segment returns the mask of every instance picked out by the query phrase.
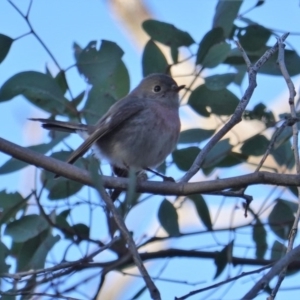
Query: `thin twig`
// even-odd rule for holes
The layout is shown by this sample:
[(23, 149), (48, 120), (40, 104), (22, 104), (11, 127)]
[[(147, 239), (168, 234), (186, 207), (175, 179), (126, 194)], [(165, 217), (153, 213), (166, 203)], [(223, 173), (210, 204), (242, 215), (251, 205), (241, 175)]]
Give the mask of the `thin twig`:
[(235, 281), (243, 277), (258, 273), (259, 273), (271, 267), (273, 265), (268, 265), (263, 267), (252, 271), (246, 272), (242, 272), (241, 274), (230, 278), (217, 283), (204, 288), (198, 289), (188, 293), (188, 294), (178, 298), (176, 296), (175, 299), (178, 300), (183, 300), (188, 298), (192, 296), (208, 290), (213, 289), (217, 287), (221, 286), (230, 282)]
[(279, 274), (284, 267), (289, 265), (291, 262), (295, 261), (299, 258), (300, 252), (300, 245), (293, 249), (282, 258), (271, 268), (269, 272), (262, 277), (250, 290), (250, 291), (245, 294), (242, 299), (245, 300), (254, 299), (260, 291), (262, 289), (277, 275)]
[[(278, 38), (279, 50), (278, 57), (278, 61), (279, 67), (284, 78), (286, 82), (289, 92), (289, 102), (291, 114), (292, 118), (297, 118), (294, 100), (296, 95), (295, 88), (293, 83), (290, 77), (287, 69), (285, 64), (284, 51), (285, 46), (281, 38)], [(300, 215), (300, 186), (297, 187), (298, 193), (298, 207), (293, 225), (290, 232), (286, 254), (292, 250), (295, 239), (297, 232)], [(300, 174), (299, 150), (298, 147), (298, 124), (294, 123), (292, 126), (293, 134), (293, 151), (295, 160), (296, 168), (296, 173)], [(276, 284), (269, 297), (270, 300), (275, 298), (284, 279), (286, 275), (287, 266), (286, 265), (280, 273)]]
[(14, 273), (15, 274), (5, 273), (1, 274), (0, 278), (12, 278), (16, 280), (20, 280), (24, 277), (33, 276), (31, 275), (49, 274), (58, 271), (65, 269), (70, 269), (91, 261), (95, 256), (104, 251), (110, 248), (119, 238), (115, 236), (110, 242), (88, 255), (82, 258), (75, 261), (69, 262), (64, 262), (56, 265), (52, 267), (42, 269), (32, 270), (22, 272)]
[(157, 288), (148, 273), (143, 263), (134, 241), (131, 234), (127, 228), (123, 219), (114, 204), (111, 198), (109, 197), (101, 183), (101, 177), (97, 174), (93, 174), (95, 184), (98, 192), (102, 200), (105, 202), (106, 206), (111, 213), (119, 229), (127, 243), (130, 252), (132, 256), (134, 262), (142, 276), (148, 289), (152, 299), (159, 300), (161, 299), (159, 290)]
[[(248, 72), (249, 84), (245, 92), (234, 113), (230, 119), (211, 139), (204, 147), (196, 158), (191, 167), (188, 171), (183, 177), (180, 181), (183, 182), (188, 182), (200, 169), (204, 161), (206, 156), (209, 152), (217, 143), (220, 139), (242, 120), (242, 115), (246, 108), (248, 104), (257, 85), (256, 80), (257, 72), (261, 67), (278, 49), (278, 42), (271, 48), (267, 50), (263, 56), (252, 66), (248, 57), (246, 53), (237, 41), (237, 45), (241, 51), (245, 61), (248, 68)], [(283, 41), (288, 37), (288, 32), (281, 37)]]

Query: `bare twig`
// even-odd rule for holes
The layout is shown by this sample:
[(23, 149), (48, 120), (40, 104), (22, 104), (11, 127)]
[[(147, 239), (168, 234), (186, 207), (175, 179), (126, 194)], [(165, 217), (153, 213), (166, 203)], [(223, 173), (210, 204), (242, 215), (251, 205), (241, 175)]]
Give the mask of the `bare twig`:
[(300, 245), (293, 249), (288, 253), (273, 266), (269, 272), (265, 275), (251, 288), (249, 292), (244, 295), (242, 299), (244, 300), (253, 299), (256, 297), (260, 290), (264, 288), (270, 281), (271, 279), (280, 273), (283, 268), (287, 266), (292, 262), (298, 259), (300, 254)]
[(1, 274), (0, 278), (12, 278), (16, 280), (20, 280), (24, 277), (26, 277), (34, 275), (47, 274), (51, 273), (53, 275), (52, 273), (56, 271), (60, 271), (64, 269), (76, 268), (81, 265), (85, 263), (90, 262), (95, 256), (104, 251), (110, 248), (114, 242), (115, 243), (118, 239), (118, 237), (117, 237), (113, 239), (108, 243), (107, 244), (88, 255), (78, 260), (70, 262), (64, 262), (56, 265), (52, 267), (42, 269), (32, 270), (22, 272), (14, 273), (15, 274), (5, 273)]
[[(237, 45), (241, 51), (248, 68), (249, 85), (245, 92), (234, 113), (230, 119), (211, 139), (204, 147), (195, 160), (191, 167), (181, 180), (181, 182), (188, 182), (200, 169), (203, 163), (206, 156), (209, 152), (217, 143), (220, 139), (242, 120), (242, 115), (246, 108), (248, 104), (257, 85), (256, 80), (256, 76), (258, 71), (261, 67), (278, 49), (278, 42), (271, 48), (267, 50), (263, 56), (252, 66), (248, 57), (246, 53), (237, 41)], [(288, 32), (281, 37), (283, 41), (288, 37)]]
[[(290, 77), (287, 69), (285, 63), (284, 54), (284, 50), (285, 46), (282, 39), (278, 37), (279, 50), (278, 57), (278, 61), (279, 67), (284, 78), (286, 82), (289, 92), (289, 102), (291, 114), (292, 118), (297, 118), (294, 100), (296, 95), (295, 88), (293, 83)], [(293, 225), (289, 236), (287, 249), (286, 251), (287, 253), (292, 250), (296, 235), (300, 216), (300, 186), (297, 187), (298, 193), (298, 207)], [(296, 173), (300, 174), (299, 150), (298, 149), (298, 124), (294, 123), (292, 126), (293, 134), (293, 150), (295, 159), (296, 169)], [(269, 297), (270, 300), (275, 298), (284, 279), (286, 275), (287, 266), (285, 266), (279, 275), (278, 280), (276, 284)]]
[(243, 277), (258, 273), (259, 273), (271, 267), (271, 265), (266, 265), (268, 266), (265, 266), (256, 270), (251, 271), (247, 272), (242, 272), (241, 274), (230, 278), (217, 283), (201, 289), (198, 289), (188, 293), (188, 294), (178, 298), (176, 296), (175, 299), (178, 300), (183, 300), (188, 298), (192, 296), (208, 290), (221, 286), (230, 282), (235, 281)]
[(100, 175), (99, 177), (98, 174), (95, 174), (94, 183), (95, 181), (96, 188), (100, 196), (105, 203), (108, 209), (112, 214), (117, 225), (119, 229), (127, 243), (128, 247), (133, 259), (145, 282), (150, 294), (152, 299), (159, 300), (161, 299), (159, 290), (157, 288), (148, 273), (142, 261), (134, 241), (131, 234), (127, 228), (123, 219), (114, 204), (111, 198), (109, 197), (101, 183)]

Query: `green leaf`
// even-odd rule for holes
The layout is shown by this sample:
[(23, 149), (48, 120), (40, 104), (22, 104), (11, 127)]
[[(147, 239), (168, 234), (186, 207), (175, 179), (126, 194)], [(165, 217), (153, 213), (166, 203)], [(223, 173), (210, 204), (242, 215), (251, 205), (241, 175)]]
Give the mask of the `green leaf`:
[(104, 40), (102, 40), (101, 46), (99, 50), (97, 50), (97, 42), (95, 41), (90, 42), (84, 49), (79, 52), (75, 48), (74, 52), (78, 54), (77, 61), (77, 66), (80, 73), (84, 75), (87, 79), (89, 83), (94, 84), (100, 82), (106, 81), (107, 77), (111, 76), (115, 74), (116, 70), (122, 62), (121, 59), (124, 53), (123, 51), (116, 43)]
[[(49, 191), (48, 198), (50, 200), (58, 200), (67, 198), (75, 194), (80, 191), (83, 186), (83, 184), (61, 177), (54, 179), (54, 174), (50, 172), (43, 170), (41, 176), (41, 180), (45, 187)], [(51, 153), (51, 157), (65, 162), (72, 152), (73, 151), (61, 151), (57, 152)], [(75, 162), (75, 166), (82, 167), (85, 162), (85, 159), (81, 158)]]
[(286, 250), (287, 250), (286, 246), (280, 242), (276, 240), (273, 244), (271, 251), (271, 260), (272, 260), (276, 261), (280, 259), (286, 254)]
[(167, 23), (154, 20), (145, 20), (142, 25), (143, 28), (146, 32), (152, 39), (161, 43), (168, 46), (177, 48), (183, 46), (189, 46), (194, 43), (194, 41), (190, 34), (175, 27), (174, 25)]
[(76, 108), (82, 101), (85, 95), (85, 91), (82, 92), (75, 97), (71, 102)]
[(3, 85), (0, 90), (0, 102), (3, 101), (9, 100), (18, 95), (23, 95), (27, 99), (33, 104), (40, 108), (49, 112), (53, 114), (63, 113), (66, 107), (70, 105), (69, 101), (65, 99), (63, 93), (61, 89), (54, 79), (49, 76), (45, 74), (34, 71), (24, 71), (26, 72), (21, 72), (15, 75), (6, 81)]
[(27, 201), (29, 199), (23, 199), (21, 195), (18, 193), (8, 193), (4, 190), (3, 189), (0, 193), (0, 212), (1, 210), (0, 219), (0, 225), (7, 222), (12, 219), (14, 219), (17, 213), (26, 207)]
[(71, 225), (71, 229), (75, 232), (73, 233), (79, 236), (79, 240), (82, 239), (88, 239), (90, 234), (90, 230), (88, 226), (84, 224), (80, 223), (76, 224), (72, 226)]
[(227, 39), (230, 35), (233, 27), (233, 23), (237, 16), (242, 3), (242, 0), (231, 1), (227, 1), (219, 0), (217, 6), (216, 5), (216, 10), (213, 21), (213, 28), (218, 27), (222, 27), (224, 31), (224, 35)]
[(112, 95), (111, 91), (109, 91), (110, 89), (109, 84), (105, 85), (101, 83), (94, 86), (92, 88), (89, 92), (88, 96), (83, 112), (83, 116), (85, 117), (86, 123), (91, 124), (95, 124), (109, 109), (113, 104), (115, 104), (118, 99)]
[[(239, 100), (233, 93), (226, 89), (221, 90), (213, 91), (207, 88), (206, 85), (201, 85), (195, 89), (191, 94), (189, 98), (188, 103), (196, 112), (205, 117), (209, 117), (211, 113), (218, 115), (229, 115), (233, 114), (239, 102)], [(209, 107), (210, 111), (207, 109)]]
[[(70, 215), (71, 209), (67, 209), (63, 211), (60, 214), (55, 217), (55, 223), (59, 228), (68, 230), (69, 231), (71, 230), (71, 226), (69, 224), (67, 220), (68, 216)], [(64, 232), (66, 238), (70, 238), (69, 234), (67, 234)]]
[(167, 73), (168, 69), (168, 63), (164, 55), (156, 44), (151, 40), (149, 40), (144, 49), (142, 59), (143, 75), (144, 77), (150, 74), (155, 73)]
[(34, 248), (34, 254), (31, 259), (29, 263), (30, 267), (30, 269), (40, 269), (44, 268), (47, 255), (52, 248), (60, 239), (59, 235), (54, 236), (50, 233), (35, 250)]
[(244, 79), (247, 72), (247, 67), (244, 65), (235, 65), (234, 68), (236, 69), (237, 73), (235, 73), (235, 78), (233, 82), (239, 86), (241, 86), (241, 83), (242, 85)]
[(168, 234), (169, 236), (173, 236), (175, 237), (180, 235), (178, 220), (178, 216), (177, 212), (172, 203), (165, 199), (166, 200), (163, 200), (160, 206), (158, 213), (158, 218), (161, 225)]
[(212, 224), (208, 207), (203, 197), (199, 194), (194, 194), (196, 195), (189, 195), (188, 197), (194, 204), (196, 208), (198, 215), (200, 218), (200, 219), (206, 227), (208, 230), (212, 230)]
[(4, 243), (0, 241), (0, 275), (9, 271), (10, 265), (6, 264), (5, 260), (9, 254), (9, 250)]
[(293, 223), (295, 218), (294, 215), (293, 211), (289, 205), (284, 201), (280, 199), (278, 199), (275, 204), (268, 218), (270, 228), (276, 235), (283, 239), (287, 239), (289, 235)]
[(264, 226), (259, 219), (256, 219), (256, 221), (253, 227), (252, 236), (254, 243), (255, 241), (256, 247), (256, 258), (259, 259), (263, 259), (267, 250), (268, 247), (267, 242), (267, 233), (264, 227)]
[(191, 166), (198, 154), (199, 154), (200, 150), (198, 147), (188, 147), (188, 148), (177, 150), (175, 150), (172, 154), (172, 155), (174, 162), (179, 169), (185, 171), (187, 171)]
[(219, 162), (218, 161), (217, 167), (222, 168), (226, 168), (234, 166), (247, 161), (248, 157), (249, 156), (240, 153), (234, 152), (231, 151), (224, 159)]
[(196, 128), (198, 129), (191, 129), (180, 132), (179, 143), (185, 144), (190, 143), (199, 143), (209, 138), (214, 134), (215, 130), (210, 130), (202, 129)]
[(177, 64), (178, 63), (178, 59), (179, 53), (178, 48), (174, 47), (171, 47), (171, 56), (174, 64)]
[(266, 127), (273, 127), (275, 122), (275, 118), (273, 112), (267, 109), (267, 108), (263, 103), (259, 103), (252, 109), (254, 110), (245, 110), (244, 115), (243, 113), (243, 118), (247, 120), (258, 120), (264, 123), (265, 123)]
[(208, 51), (206, 55), (203, 60), (202, 65), (203, 68), (213, 68), (224, 62), (231, 49), (231, 45), (225, 42), (221, 42), (223, 43), (216, 44), (211, 47)]
[(289, 169), (291, 169), (293, 168), (295, 164), (295, 160), (294, 155), (290, 141), (286, 141), (286, 142), (275, 149), (272, 149), (270, 154), (274, 157), (275, 161), (281, 166), (285, 166)]
[(269, 39), (272, 33), (270, 30), (262, 26), (257, 24), (252, 24), (254, 25), (249, 25), (249, 26), (240, 30), (237, 35), (239, 41), (243, 47), (246, 51), (255, 51), (259, 50), (265, 46)]
[(70, 180), (63, 178), (59, 178), (56, 180), (58, 181), (53, 184), (49, 190), (48, 199), (51, 200), (58, 200), (67, 198), (75, 194), (81, 190), (83, 186), (83, 184)]
[(213, 29), (206, 33), (199, 45), (199, 47), (197, 53), (196, 64), (202, 64), (203, 61), (207, 54), (209, 50), (213, 45), (218, 44), (224, 41), (224, 32), (222, 28), (218, 27), (217, 28), (213, 28)]
[(65, 94), (68, 88), (68, 85), (65, 74), (65, 71), (61, 70), (56, 76), (55, 78), (54, 78), (63, 93), (64, 94)]
[(226, 85), (228, 85), (234, 81), (236, 74), (234, 73), (225, 73), (227, 74), (215, 75), (204, 78), (206, 87), (211, 90), (215, 91), (218, 90), (222, 90), (228, 86)]
[(217, 254), (214, 261), (217, 268), (214, 278), (215, 279), (221, 274), (227, 265), (229, 263), (232, 261), (232, 257), (233, 245), (234, 241), (232, 241), (227, 245), (219, 252)]
[(48, 253), (53, 245), (60, 237), (53, 237), (50, 232), (50, 229), (46, 229), (36, 236), (30, 239), (23, 243), (13, 243), (12, 250), (13, 255), (17, 258), (17, 271), (24, 271), (32, 269), (40, 269), (44, 268), (45, 263), (45, 259)]
[(1, 34), (0, 35), (0, 64), (4, 60), (7, 55), (9, 51), (13, 41), (14, 41), (13, 39), (5, 35)]
[[(42, 144), (26, 147), (28, 149), (41, 153), (45, 154), (70, 134), (68, 133), (62, 132), (60, 133), (56, 133), (56, 137), (50, 142), (46, 144)], [(0, 175), (6, 174), (17, 171), (28, 166), (28, 163), (19, 160), (14, 158), (11, 158), (3, 164), (0, 168)]]
[(205, 158), (205, 159), (202, 166), (204, 168), (211, 168), (215, 166), (225, 158), (227, 157), (230, 152), (232, 148), (232, 146), (229, 142), (229, 139), (226, 139), (219, 141), (209, 152)]
[(6, 235), (10, 235), (14, 241), (14, 242), (21, 243), (19, 242), (24, 242), (36, 236), (46, 229), (47, 229), (49, 225), (48, 224), (47, 222), (42, 216), (33, 214), (32, 215), (28, 215), (24, 216), (17, 220), (10, 223), (6, 226), (4, 234)]
[[(285, 65), (288, 71), (290, 76), (294, 76), (299, 74), (300, 72), (300, 58), (296, 51), (287, 49), (285, 49), (284, 52), (285, 61)], [(282, 76), (282, 74), (278, 66), (277, 59), (277, 55), (272, 55), (263, 66), (260, 68), (259, 73), (270, 75), (273, 75)]]
[[(289, 141), (293, 134), (292, 129), (290, 126), (286, 126), (276, 138), (274, 145), (274, 149), (276, 149), (288, 141)], [(277, 132), (275, 131), (272, 137), (273, 138), (276, 133), (277, 135)]]
[(83, 115), (87, 123), (90, 124), (96, 123), (101, 116), (108, 110), (108, 108), (118, 100), (128, 94), (129, 90), (129, 75), (126, 67), (122, 60), (123, 50), (116, 44), (112, 42), (103, 40), (99, 50), (96, 49), (96, 42), (91, 42), (86, 48), (82, 50), (75, 47), (75, 53), (77, 57), (77, 64), (79, 72), (82, 73), (93, 86), (89, 92), (87, 100), (83, 110)]
[[(296, 51), (287, 49), (285, 49), (285, 64), (288, 70), (290, 76), (294, 76), (300, 74), (300, 58)], [(268, 59), (266, 63), (262, 65), (258, 72), (262, 74), (272, 75), (277, 76), (283, 76), (278, 66), (277, 61), (277, 56), (273, 55)], [(230, 51), (223, 63), (233, 65), (244, 65), (245, 63), (243, 58), (239, 50), (240, 49), (235, 48)], [(255, 62), (271, 47), (266, 47), (256, 52), (248, 55), (251, 62)]]
[(240, 149), (242, 153), (243, 154), (247, 155), (260, 156), (264, 154), (270, 142), (265, 136), (258, 134), (246, 140)]

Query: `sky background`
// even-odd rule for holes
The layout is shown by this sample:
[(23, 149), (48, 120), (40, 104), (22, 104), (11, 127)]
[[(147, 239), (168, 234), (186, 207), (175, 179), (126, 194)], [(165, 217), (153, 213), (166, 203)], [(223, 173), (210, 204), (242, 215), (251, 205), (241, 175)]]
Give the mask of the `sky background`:
[[(74, 41), (84, 48), (91, 40), (109, 40), (117, 43), (124, 51), (124, 61), (129, 72), (131, 90), (142, 78), (141, 58), (142, 48), (132, 35), (113, 13), (108, 1), (59, 0), (45, 1), (34, 0), (29, 18), (37, 33), (42, 39), (64, 70), (74, 64), (74, 60), (72, 48)], [(196, 42), (200, 42), (204, 35), (211, 27), (217, 1), (209, 0), (177, 0), (148, 0), (144, 2), (153, 19), (174, 24), (177, 28), (189, 32)], [(29, 117), (48, 117), (45, 113), (32, 105), (22, 97), (16, 97), (11, 101), (1, 103), (0, 137), (24, 146), (40, 143), (47, 140), (46, 133), (28, 121)], [(53, 74), (57, 73), (58, 69), (49, 56), (33, 35), (29, 35), (14, 42), (8, 55), (0, 66), (0, 85), (18, 72), (30, 70), (45, 72), (46, 64)], [(295, 33), (288, 38), (288, 45), (300, 53), (299, 0), (267, 0), (264, 5), (248, 13), (246, 17), (266, 27)], [(250, 103), (249, 108), (262, 101), (272, 109), (287, 109), (287, 90), (283, 78), (258, 75), (259, 84)], [(212, 261), (202, 262), (184, 259), (177, 259), (175, 264), (169, 265), (163, 275), (165, 279), (178, 273), (178, 279), (185, 277), (190, 282), (201, 282), (208, 277), (213, 278), (215, 269)], [(0, 0), (0, 33), (16, 38), (28, 32), (28, 27), (25, 21), (6, 0)], [(161, 200), (143, 204), (144, 213), (135, 210), (127, 219), (128, 228), (134, 228), (136, 237), (141, 237), (147, 227), (153, 233), (157, 227), (157, 221), (153, 223)], [(12, 192), (20, 189), (24, 196), (32, 189), (34, 180), (27, 180), (35, 175), (33, 168), (27, 168), (23, 171), (1, 176), (0, 188)], [(134, 280), (126, 281), (127, 288), (118, 296), (111, 294), (116, 292), (113, 284), (117, 278), (115, 277), (107, 283), (104, 299), (128, 299), (142, 283)], [(230, 288), (223, 299), (239, 299), (252, 285), (260, 275), (249, 278), (241, 279)], [(163, 282), (158, 282), (164, 291), (163, 299), (173, 296), (180, 296), (197, 287)], [(66, 73), (74, 96), (86, 89), (86, 84), (74, 67)], [(181, 213), (185, 232), (195, 227), (204, 229), (202, 224), (193, 221), (197, 216), (184, 217), (184, 213), (191, 214), (188, 204)], [(265, 199), (270, 192), (268, 188), (258, 191), (254, 188), (249, 190), (257, 197), (254, 206), (259, 204), (259, 199)], [(226, 285), (219, 293), (211, 295), (203, 293), (191, 299), (217, 299), (231, 285)], [(281, 292), (276, 299), (295, 299), (300, 296), (298, 291)], [(28, 9), (29, 0), (13, 1), (23, 13)], [(212, 213), (220, 206), (217, 197), (210, 197)], [(245, 12), (257, 2), (245, 0), (240, 12)], [(240, 273), (237, 267), (226, 273), (218, 280), (225, 279), (227, 274), (234, 275)], [(236, 200), (230, 199), (226, 202), (229, 212), (236, 203)], [(0, 152), (0, 166), (10, 157)], [(197, 241), (189, 239), (187, 248), (197, 247)], [(297, 92), (299, 89), (299, 75), (293, 78)], [(214, 243), (211, 236), (206, 235), (206, 246)], [(80, 144), (80, 138), (73, 138), (70, 142), (75, 146)], [(235, 175), (236, 169), (232, 168), (225, 176)], [(243, 216), (241, 211), (235, 222), (242, 222)], [(219, 219), (219, 225), (229, 224), (223, 219)], [(177, 241), (171, 241), (169, 246), (176, 246)], [(295, 287), (299, 281), (299, 276), (295, 276)], [(139, 299), (149, 299), (147, 293)], [(243, 245), (247, 242), (240, 238), (239, 242)], [(240, 96), (241, 91), (231, 87)], [(256, 299), (266, 299), (265, 294)], [(224, 241), (228, 241), (228, 235), (224, 235)], [(59, 255), (59, 249), (55, 249), (55, 255)], [(248, 85), (244, 79), (243, 88)], [(269, 44), (274, 45), (274, 37)], [(203, 282), (202, 287), (210, 284)], [(249, 232), (245, 232), (245, 236), (249, 237)], [(152, 264), (146, 266), (151, 270)], [(96, 217), (101, 219), (101, 213)], [(176, 79), (180, 85), (180, 78)], [(253, 253), (253, 249), (248, 252)]]

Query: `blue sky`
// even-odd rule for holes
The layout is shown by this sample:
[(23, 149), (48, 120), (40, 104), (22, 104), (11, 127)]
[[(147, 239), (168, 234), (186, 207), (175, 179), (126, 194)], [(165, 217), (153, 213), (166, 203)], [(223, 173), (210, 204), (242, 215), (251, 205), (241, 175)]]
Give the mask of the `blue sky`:
[[(34, 28), (64, 69), (74, 64), (72, 45), (75, 42), (84, 47), (92, 40), (100, 40), (104, 39), (116, 42), (124, 51), (124, 60), (129, 72), (132, 88), (139, 82), (142, 77), (141, 61), (142, 49), (138, 47), (122, 23), (115, 19), (108, 5), (109, 1), (83, 0), (70, 1), (66, 0), (39, 1), (34, 0), (30, 17)], [(207, 0), (190, 0), (186, 1), (162, 0), (148, 0), (144, 1), (154, 19), (171, 23), (181, 29), (190, 33), (196, 42), (200, 41), (205, 33), (211, 29), (212, 19), (217, 1)], [(45, 141), (46, 134), (40, 130), (35, 133), (36, 127), (31, 127), (27, 119), (31, 117), (46, 117), (45, 113), (34, 107), (22, 97), (17, 97), (12, 100), (1, 104), (1, 113), (0, 136), (15, 143), (24, 146)], [(57, 68), (51, 59), (35, 38), (31, 35), (18, 40), (13, 45), (9, 54), (0, 66), (0, 85), (16, 73), (27, 70), (33, 70), (44, 72), (46, 64), (55, 75)], [(295, 0), (284, 1), (280, 0), (271, 0), (245, 16), (269, 28), (300, 33), (299, 18), (299, 1)], [(260, 75), (258, 79), (259, 85), (250, 103), (250, 107), (261, 101), (272, 107), (279, 96), (287, 90), (283, 78)], [(29, 31), (25, 22), (10, 4), (5, 0), (1, 0), (0, 5), (0, 33), (16, 38)], [(166, 278), (180, 269), (180, 274), (187, 273), (191, 270), (193, 274), (191, 281), (200, 281), (206, 278), (206, 273), (214, 274), (214, 267), (211, 261), (201, 264), (192, 260), (178, 260), (177, 263), (168, 268), (163, 277)], [(26, 170), (22, 173), (14, 173), (1, 177), (0, 190), (5, 189), (12, 191), (20, 189), (26, 194), (33, 185), (27, 183), (28, 175), (33, 176), (34, 172)], [(160, 201), (153, 203), (145, 203), (143, 207), (149, 214), (142, 218), (139, 212), (132, 212), (128, 219), (129, 226), (135, 227), (137, 221), (146, 223), (147, 227), (155, 217)], [(87, 88), (84, 81), (78, 74), (76, 69), (72, 68), (67, 74), (74, 96)], [(246, 278), (234, 286), (226, 295), (225, 299), (239, 298), (254, 282)], [(171, 293), (165, 292), (164, 299), (168, 299), (171, 294), (179, 296), (194, 288), (181, 285), (174, 285), (159, 282), (164, 285), (163, 289)], [(299, 35), (291, 35), (288, 39), (288, 43), (300, 53), (300, 42)], [(29, 1), (13, 1), (24, 13), (27, 9)], [(245, 11), (258, 1), (245, 0), (241, 12)], [(285, 299), (288, 295), (292, 298), (296, 294), (286, 292), (279, 295), (277, 299)], [(8, 156), (0, 153), (0, 166), (7, 160)], [(129, 297), (134, 288), (135, 282), (125, 294)], [(202, 299), (217, 299), (218, 295), (213, 295), (206, 298), (201, 294)], [(295, 77), (296, 90), (299, 91), (299, 78)], [(228, 200), (227, 205), (235, 206), (234, 200)], [(71, 143), (78, 144), (81, 140), (74, 138)], [(266, 196), (269, 190), (264, 190), (262, 198)], [(234, 175), (235, 169), (226, 175)], [(140, 237), (144, 229), (141, 225)], [(256, 299), (266, 299), (264, 295)], [(228, 240), (228, 236), (224, 236), (224, 240)], [(244, 80), (243, 87), (248, 83)], [(275, 38), (270, 43), (275, 43)], [(187, 227), (195, 224), (187, 224)], [(149, 299), (145, 296), (141, 299)], [(288, 100), (282, 99), (283, 103)], [(190, 299), (201, 299), (198, 297)]]

